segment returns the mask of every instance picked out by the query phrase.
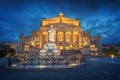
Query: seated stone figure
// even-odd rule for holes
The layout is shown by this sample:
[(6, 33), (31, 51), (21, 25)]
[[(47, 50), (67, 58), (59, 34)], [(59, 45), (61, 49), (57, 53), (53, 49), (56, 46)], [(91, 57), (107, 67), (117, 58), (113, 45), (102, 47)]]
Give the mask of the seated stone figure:
[(43, 49), (47, 50), (48, 48), (46, 45), (45, 43)]

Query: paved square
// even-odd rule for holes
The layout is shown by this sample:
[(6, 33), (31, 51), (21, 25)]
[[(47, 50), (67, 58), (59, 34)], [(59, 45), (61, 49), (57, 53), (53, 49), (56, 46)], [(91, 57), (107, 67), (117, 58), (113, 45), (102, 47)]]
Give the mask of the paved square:
[(13, 71), (7, 71), (1, 68), (0, 71), (0, 76), (1, 80), (120, 80), (120, 59), (118, 58), (117, 58), (113, 60), (115, 62), (112, 62), (111, 58), (89, 58), (84, 65), (79, 66), (74, 68), (66, 69), (44, 69), (37, 71), (18, 71), (20, 72), (15, 71), (11, 72)]

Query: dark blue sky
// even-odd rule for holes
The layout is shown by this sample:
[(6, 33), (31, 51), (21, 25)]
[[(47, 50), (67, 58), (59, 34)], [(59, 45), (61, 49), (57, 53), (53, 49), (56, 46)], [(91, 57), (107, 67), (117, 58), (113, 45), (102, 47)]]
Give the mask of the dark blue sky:
[(19, 37), (20, 33), (24, 32), (24, 35), (31, 35), (31, 31), (34, 30), (38, 30), (41, 22), (42, 18), (48, 18), (57, 16), (60, 13), (58, 12), (63, 12), (66, 17), (75, 18), (79, 18), (81, 26), (82, 26), (83, 30), (89, 30), (91, 33), (91, 35), (97, 35), (97, 33), (101, 33), (103, 37), (103, 43), (120, 43), (120, 36), (119, 38), (120, 32), (120, 0), (0, 0), (0, 41), (19, 41)]

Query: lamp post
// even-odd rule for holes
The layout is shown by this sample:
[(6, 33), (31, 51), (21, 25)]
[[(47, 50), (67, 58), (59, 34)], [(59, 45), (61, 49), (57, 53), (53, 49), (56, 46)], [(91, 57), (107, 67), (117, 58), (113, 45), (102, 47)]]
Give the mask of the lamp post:
[(114, 55), (111, 55), (112, 63), (114, 63), (113, 59), (114, 57)]

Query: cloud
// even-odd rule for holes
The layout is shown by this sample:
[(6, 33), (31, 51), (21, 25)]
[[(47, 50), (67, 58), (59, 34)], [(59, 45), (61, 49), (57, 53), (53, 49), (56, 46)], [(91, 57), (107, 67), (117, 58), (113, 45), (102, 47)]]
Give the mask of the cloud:
[(79, 18), (81, 26), (82, 26), (83, 30), (89, 30), (91, 33), (91, 35), (95, 35), (100, 32), (103, 36), (103, 43), (120, 43), (119, 33), (120, 31), (120, 26), (119, 28), (120, 22), (120, 15), (119, 17), (120, 12), (119, 7), (120, 9), (120, 4), (119, 6), (120, 1), (118, 0), (51, 0), (9, 0), (2, 0), (0, 4), (0, 39), (1, 41), (4, 40), (19, 41), (19, 36), (22, 32), (26, 35), (28, 36), (31, 35), (31, 31), (34, 30), (39, 30), (39, 27), (43, 18), (48, 18), (55, 17), (57, 16), (59, 12), (63, 12), (65, 15), (65, 16), (73, 18)]
[(103, 35), (103, 43), (109, 43), (107, 42), (112, 43), (119, 43), (120, 41), (119, 33), (120, 31), (120, 26), (118, 25), (120, 25), (119, 21), (120, 23), (120, 18), (118, 17), (117, 17), (114, 19), (103, 20), (98, 18), (96, 19), (90, 19), (86, 20), (83, 24), (84, 25), (83, 29), (85, 30), (89, 30), (91, 33), (91, 35), (95, 35), (95, 37), (98, 33), (102, 33), (100, 34)]

